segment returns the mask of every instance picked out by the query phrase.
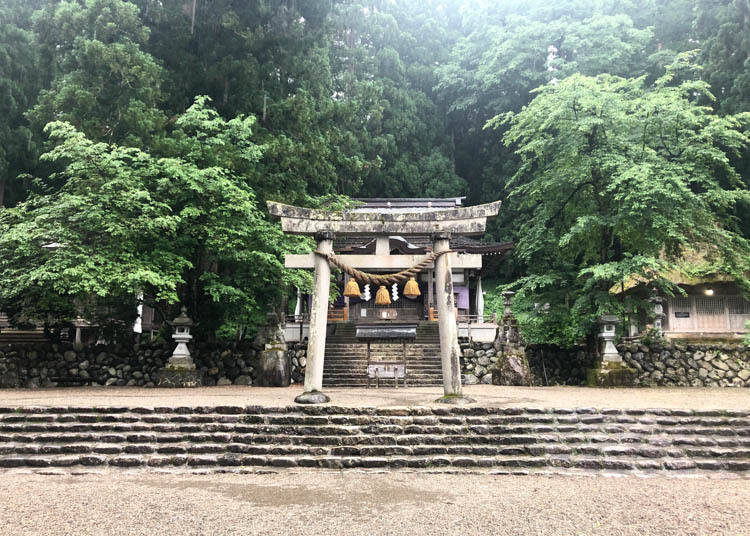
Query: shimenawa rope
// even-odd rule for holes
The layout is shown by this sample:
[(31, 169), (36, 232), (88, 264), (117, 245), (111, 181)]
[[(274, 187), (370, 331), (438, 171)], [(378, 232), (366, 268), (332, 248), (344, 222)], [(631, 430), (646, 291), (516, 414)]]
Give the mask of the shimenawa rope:
[(404, 283), (426, 268), (429, 264), (444, 254), (454, 252), (452, 249), (439, 252), (433, 252), (427, 255), (424, 260), (403, 271), (391, 274), (374, 274), (361, 271), (354, 268), (346, 264), (334, 255), (316, 251), (314, 253), (327, 259), (327, 261), (352, 277), (359, 282), (366, 284), (379, 285), (386, 285), (396, 283)]

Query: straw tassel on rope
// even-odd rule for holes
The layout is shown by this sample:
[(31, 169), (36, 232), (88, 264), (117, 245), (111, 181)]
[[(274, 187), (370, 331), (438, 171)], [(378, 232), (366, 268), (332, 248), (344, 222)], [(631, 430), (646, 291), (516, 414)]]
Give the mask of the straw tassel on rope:
[[(404, 283), (411, 280), (431, 263), (444, 254), (454, 252), (452, 249), (439, 252), (433, 252), (427, 255), (424, 260), (405, 270), (392, 274), (374, 274), (361, 271), (354, 268), (346, 264), (338, 257), (331, 254), (315, 251), (314, 253), (327, 259), (329, 263), (351, 276), (355, 280), (361, 283), (375, 285), (379, 286), (384, 285), (390, 285), (394, 283)], [(348, 284), (346, 289), (354, 291), (353, 285), (350, 289)]]

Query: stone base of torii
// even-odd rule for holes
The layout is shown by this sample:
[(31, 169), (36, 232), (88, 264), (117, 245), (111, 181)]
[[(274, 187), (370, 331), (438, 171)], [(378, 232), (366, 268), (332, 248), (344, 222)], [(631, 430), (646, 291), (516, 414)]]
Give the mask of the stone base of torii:
[[(317, 251), (323, 254), (333, 253), (333, 240), (335, 235), (365, 235), (377, 237), (419, 235), (428, 235), (432, 237), (434, 253), (449, 250), (450, 235), (475, 235), (484, 233), (487, 217), (496, 216), (500, 206), (500, 201), (483, 205), (412, 213), (392, 213), (332, 212), (291, 206), (269, 201), (268, 205), (270, 213), (281, 218), (282, 230), (292, 234), (314, 235), (317, 245)], [(460, 355), (458, 342), (451, 266), (454, 253), (441, 255), (434, 263), (436, 301), (438, 314), (444, 396), (436, 402), (460, 404), (474, 402), (462, 394)], [(322, 391), (331, 268), (326, 258), (320, 255), (311, 255), (311, 266), (314, 270), (314, 283), (311, 309), (304, 391), (294, 400), (301, 404), (317, 404), (330, 402), (330, 398)], [(375, 255), (369, 260), (364, 256), (357, 256), (359, 262), (388, 269), (392, 263)], [(291, 263), (299, 268), (299, 263)]]

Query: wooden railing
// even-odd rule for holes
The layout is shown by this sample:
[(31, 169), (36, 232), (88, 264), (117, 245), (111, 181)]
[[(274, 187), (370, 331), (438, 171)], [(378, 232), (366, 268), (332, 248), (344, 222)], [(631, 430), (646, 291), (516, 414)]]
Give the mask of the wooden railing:
[[(454, 308), (454, 313), (456, 317), (456, 321), (459, 323), (492, 322), (496, 322), (496, 315), (481, 315), (483, 316), (475, 315), (459, 314), (457, 309)], [(429, 307), (428, 318), (431, 321), (437, 321), (439, 317), (437, 309), (433, 307)]]
[(497, 313), (486, 315), (479, 315), (457, 314), (457, 323), (497, 323)]
[(338, 308), (334, 308), (332, 307), (328, 309), (328, 322), (344, 322), (348, 321), (349, 316), (348, 311), (348, 307)]

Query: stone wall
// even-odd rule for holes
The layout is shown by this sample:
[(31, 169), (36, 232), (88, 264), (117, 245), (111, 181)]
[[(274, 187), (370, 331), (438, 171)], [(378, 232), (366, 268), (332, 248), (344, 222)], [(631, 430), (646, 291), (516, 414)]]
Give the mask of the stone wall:
[[(702, 344), (654, 342), (649, 344), (639, 343), (628, 343), (617, 345), (626, 366), (638, 371), (635, 386), (750, 387), (750, 350), (747, 346), (726, 344)], [(500, 384), (553, 385), (587, 385), (586, 371), (596, 365), (597, 357), (588, 352), (584, 348), (566, 349), (545, 345), (533, 345), (525, 348), (525, 356), (530, 375), (522, 382), (515, 378), (512, 383), (505, 380)], [(507, 366), (502, 343), (491, 344), (461, 341), (464, 384), (491, 383), (492, 372)], [(496, 374), (494, 381), (505, 376)]]
[(496, 379), (494, 383), (498, 384), (498, 378), (503, 378), (501, 385), (584, 385), (586, 380), (586, 369), (592, 361), (582, 350), (566, 350), (551, 346), (530, 346), (525, 348), (525, 359), (520, 363), (509, 357), (518, 355), (517, 348), (497, 341), (490, 343), (469, 342), (463, 339), (460, 343), (462, 351), (462, 371), (464, 384), (493, 383), (492, 378), (493, 371), (502, 371), (510, 367), (511, 369), (500, 375), (496, 374)]
[(525, 348), (534, 385), (586, 385), (586, 370), (595, 366), (597, 358), (587, 352), (584, 348), (570, 349), (563, 349), (550, 345), (532, 345)]
[(492, 383), (492, 374), (491, 370), (498, 361), (499, 344), (497, 348), (494, 343), (483, 343), (463, 341), (460, 344), (462, 352), (462, 376), (463, 384), (468, 385), (472, 385), (481, 383), (488, 384)]
[(287, 343), (288, 348), (287, 352), (292, 366), (291, 379), (292, 383), (303, 383), (305, 374), (306, 360), (307, 341)]
[(750, 387), (750, 348), (741, 345), (719, 344), (695, 344), (687, 343), (653, 344), (649, 345), (632, 343), (619, 345), (618, 349), (626, 365), (638, 371), (637, 384), (643, 386)]
[[(174, 345), (170, 343), (99, 345), (77, 349), (71, 344), (30, 344), (0, 345), (0, 387), (51, 387), (68, 384), (77, 380), (91, 385), (122, 386), (153, 386), (156, 373), (164, 367)], [(617, 345), (626, 365), (638, 371), (636, 385), (643, 386), (750, 387), (750, 348), (740, 345), (718, 344), (663, 343), (629, 343)], [(529, 385), (586, 385), (586, 370), (594, 366), (596, 358), (582, 349), (562, 349), (551, 346), (530, 346), (525, 349), (526, 364), (529, 370), (527, 377), (509, 382), (501, 379), (502, 384)], [(253, 385), (257, 378), (259, 345), (253, 343), (213, 345), (202, 343), (190, 348), (197, 366), (203, 372), (205, 385)], [(492, 372), (508, 365), (501, 343), (469, 343), (463, 339), (461, 343), (463, 380), (465, 384), (492, 383)], [(287, 353), (292, 365), (292, 383), (303, 383), (306, 361), (306, 343), (290, 343)]]
[[(166, 343), (99, 345), (77, 349), (71, 344), (29, 344), (0, 345), (0, 387), (51, 387), (79, 382), (102, 386), (153, 386), (157, 372), (163, 368), (171, 354), (174, 344)], [(250, 385), (255, 381), (258, 349), (251, 344), (231, 344), (219, 345), (200, 344), (189, 347), (197, 366), (204, 374), (204, 385)]]

